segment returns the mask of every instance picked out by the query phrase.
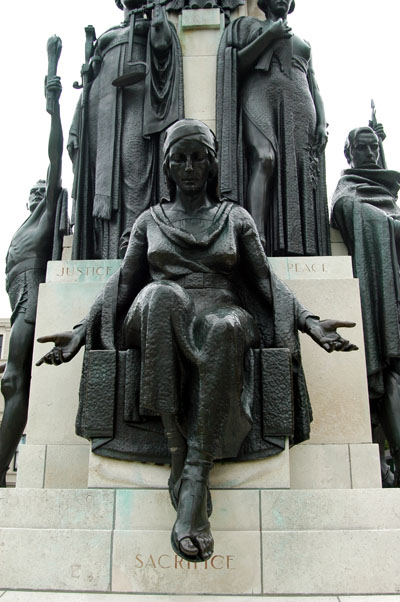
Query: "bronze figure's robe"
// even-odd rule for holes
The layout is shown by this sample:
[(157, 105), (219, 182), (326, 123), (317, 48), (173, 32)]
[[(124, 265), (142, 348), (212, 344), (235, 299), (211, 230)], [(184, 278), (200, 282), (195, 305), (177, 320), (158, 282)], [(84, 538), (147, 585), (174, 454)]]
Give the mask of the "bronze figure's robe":
[[(120, 238), (124, 231), (131, 228), (134, 221), (142, 211), (155, 204), (164, 192), (164, 179), (162, 173), (162, 147), (165, 129), (183, 116), (183, 89), (181, 49), (175, 29), (170, 23), (172, 38), (170, 47), (163, 53), (157, 53), (151, 46), (149, 33), (150, 21), (146, 19), (136, 19), (132, 60), (147, 63), (147, 74), (144, 80), (128, 87), (118, 88), (112, 85), (113, 81), (121, 75), (129, 72), (128, 56), (129, 25), (123, 24), (107, 31), (97, 40), (95, 52), (92, 61), (98, 73), (90, 85), (85, 108), (82, 102), (83, 94), (78, 105), (69, 135), (79, 139), (79, 146), (85, 156), (74, 158), (75, 178), (73, 195), (75, 199), (73, 259), (117, 258)], [(82, 123), (83, 108), (85, 112), (85, 124)], [(82, 142), (82, 130), (86, 138)]]
[[(164, 209), (164, 202), (144, 212), (135, 222), (121, 272), (129, 285), (122, 286), (120, 273), (113, 275), (96, 301), (87, 320), (86, 350), (81, 384), (80, 407), (77, 419), (77, 434), (91, 439), (94, 453), (115, 458), (159, 462), (167, 462), (169, 457), (166, 440), (159, 415), (163, 413), (177, 414), (184, 432), (197, 416), (202, 420), (212, 413), (213, 438), (208, 437), (206, 425), (195, 430), (201, 435), (186, 432), (189, 443), (198, 449), (211, 450), (216, 458), (240, 460), (262, 458), (283, 451), (285, 435), (295, 443), (308, 439), (311, 410), (301, 363), (297, 330), (304, 328), (306, 318), (311, 315), (273, 274), (263, 251), (253, 220), (247, 212), (235, 203), (222, 201), (212, 223), (205, 226), (200, 235), (195, 236), (170, 222)], [(258, 387), (252, 388), (252, 374), (260, 368), (260, 355), (273, 346), (288, 357), (289, 391), (293, 381), (294, 413), (291, 405), (282, 419), (282, 429), (273, 426), (266, 416), (266, 408)], [(105, 396), (92, 391), (102, 372), (109, 381), (104, 386)], [(285, 413), (282, 405), (277, 413)]]
[(277, 40), (263, 52), (253, 67), (244, 77), (238, 75), (238, 52), (249, 44), (262, 33), (261, 23), (257, 18), (245, 17), (236, 20), (226, 29), (219, 48), (217, 86), (217, 138), (220, 143), (220, 193), (246, 207), (247, 176), (251, 167), (247, 162), (247, 154), (242, 131), (242, 114), (246, 116), (272, 146), (276, 157), (273, 192), (270, 212), (266, 217), (266, 252), (268, 256), (295, 256), (330, 255), (330, 239), (328, 207), (327, 203), (324, 154), (318, 157), (313, 148), (315, 139), (316, 113), (313, 98), (315, 79), (310, 77), (312, 70), (311, 49), (308, 43), (295, 35), (289, 39)]

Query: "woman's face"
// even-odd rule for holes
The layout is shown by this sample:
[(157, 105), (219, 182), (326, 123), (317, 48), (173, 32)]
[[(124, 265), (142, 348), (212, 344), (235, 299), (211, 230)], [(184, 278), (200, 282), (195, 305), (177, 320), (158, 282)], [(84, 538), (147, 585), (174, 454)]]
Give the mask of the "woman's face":
[(194, 195), (206, 190), (207, 183), (210, 169), (210, 162), (207, 147), (195, 140), (183, 139), (173, 144), (169, 152), (169, 164), (170, 176), (175, 183), (178, 189), (187, 195), (193, 194)]
[(280, 18), (286, 18), (287, 15), (292, 3), (292, 0), (262, 0), (261, 7), (264, 12), (268, 12)]

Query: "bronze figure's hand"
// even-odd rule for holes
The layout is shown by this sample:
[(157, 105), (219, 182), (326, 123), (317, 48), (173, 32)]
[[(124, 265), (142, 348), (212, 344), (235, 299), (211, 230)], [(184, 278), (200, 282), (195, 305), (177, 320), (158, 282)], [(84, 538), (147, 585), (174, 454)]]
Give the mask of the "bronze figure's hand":
[(59, 59), (61, 54), (62, 46), (62, 42), (60, 38), (56, 35), (50, 37), (47, 42), (47, 51), (48, 57), (54, 57), (54, 58), (57, 63)]
[(267, 21), (266, 31), (267, 31), (272, 39), (290, 38), (293, 34), (291, 28), (285, 23), (284, 23), (282, 19), (277, 19), (279, 20), (273, 22)]
[(320, 321), (315, 319), (309, 318), (306, 323), (307, 330), (306, 331), (314, 341), (329, 353), (336, 351), (354, 351), (358, 350), (358, 347), (342, 337), (336, 330), (339, 328), (353, 328), (356, 324), (352, 322), (329, 319)]
[(372, 127), (372, 128), (381, 141), (384, 141), (386, 138), (386, 133), (385, 133), (383, 125), (380, 123), (373, 125), (372, 126), (370, 122), (370, 127)]
[(62, 91), (61, 78), (55, 75), (56, 76), (50, 76), (46, 78), (46, 83), (45, 87), (46, 93), (46, 98), (50, 98), (58, 101), (60, 97)]
[(326, 127), (322, 125), (318, 125), (316, 129), (315, 136), (315, 141), (314, 148), (317, 154), (320, 155), (323, 153), (326, 147), (328, 140), (328, 135)]
[(40, 337), (36, 340), (41, 343), (54, 342), (55, 346), (39, 360), (36, 364), (38, 367), (44, 363), (48, 364), (59, 365), (62, 363), (69, 362), (78, 352), (84, 343), (84, 339), (81, 334), (80, 335), (76, 329), (72, 331), (68, 331)]

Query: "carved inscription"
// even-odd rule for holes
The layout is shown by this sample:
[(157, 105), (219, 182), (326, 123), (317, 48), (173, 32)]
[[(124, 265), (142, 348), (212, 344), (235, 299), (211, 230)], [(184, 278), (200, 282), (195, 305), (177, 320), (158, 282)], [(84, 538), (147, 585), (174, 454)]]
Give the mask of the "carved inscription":
[(89, 277), (98, 276), (107, 276), (111, 274), (114, 269), (110, 266), (79, 266), (75, 267), (61, 267), (59, 272), (55, 275), (59, 278), (63, 278), (77, 276), (85, 276)]
[(299, 273), (328, 273), (328, 265), (325, 263), (313, 263), (311, 264), (303, 262), (298, 262), (294, 263), (288, 263), (288, 271), (294, 273), (292, 272)]
[(150, 568), (157, 569), (169, 569), (178, 570), (182, 569), (193, 570), (221, 570), (225, 569), (230, 570), (235, 569), (234, 563), (235, 555), (213, 555), (210, 560), (201, 563), (191, 562), (185, 560), (176, 555), (168, 554), (151, 554), (147, 555), (141, 554), (137, 554), (135, 558), (135, 568), (140, 569), (146, 569)]

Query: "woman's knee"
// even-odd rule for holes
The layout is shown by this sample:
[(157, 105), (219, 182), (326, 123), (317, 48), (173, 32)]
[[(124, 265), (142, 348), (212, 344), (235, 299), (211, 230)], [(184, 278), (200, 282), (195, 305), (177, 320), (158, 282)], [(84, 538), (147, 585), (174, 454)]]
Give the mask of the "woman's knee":
[(164, 311), (173, 310), (187, 310), (191, 305), (191, 300), (185, 289), (173, 281), (152, 282), (142, 291), (145, 302), (147, 306), (160, 308)]
[(225, 342), (225, 347), (227, 341), (242, 334), (242, 327), (240, 322), (234, 314), (210, 314), (206, 316), (208, 334), (208, 338), (217, 341)]
[(253, 150), (253, 168), (260, 170), (267, 176), (271, 176), (273, 174), (275, 167), (275, 154), (271, 146), (265, 146), (267, 147), (255, 148)]

